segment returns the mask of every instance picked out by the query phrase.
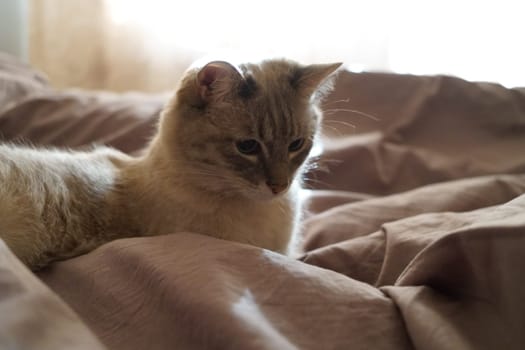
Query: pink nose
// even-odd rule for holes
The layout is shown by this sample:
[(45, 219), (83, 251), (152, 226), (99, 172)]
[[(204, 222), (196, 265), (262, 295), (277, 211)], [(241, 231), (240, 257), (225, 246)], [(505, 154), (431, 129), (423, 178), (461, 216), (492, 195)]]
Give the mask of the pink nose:
[(269, 187), (273, 194), (277, 194), (282, 192), (287, 189), (288, 185), (289, 184), (277, 184), (267, 181), (266, 183), (268, 187)]

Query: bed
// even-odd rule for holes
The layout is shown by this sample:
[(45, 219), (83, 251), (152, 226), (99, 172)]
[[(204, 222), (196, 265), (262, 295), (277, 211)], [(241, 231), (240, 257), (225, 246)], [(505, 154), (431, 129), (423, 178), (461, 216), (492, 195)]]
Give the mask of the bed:
[[(304, 196), (308, 211), (303, 222), (300, 250), (296, 256), (288, 257), (254, 247), (186, 232), (154, 237), (121, 239), (107, 244), (90, 253), (55, 264), (33, 275), (0, 243), (0, 348), (38, 349), (294, 349), (522, 349), (525, 345), (525, 152), (525, 88), (506, 88), (494, 83), (469, 82), (450, 76), (424, 76), (342, 71), (324, 104), (324, 147), (316, 168), (308, 172)], [(0, 57), (0, 140), (75, 148), (102, 142), (131, 154), (140, 151), (153, 132), (158, 114), (168, 95), (121, 94), (53, 89), (43, 74), (5, 55)]]

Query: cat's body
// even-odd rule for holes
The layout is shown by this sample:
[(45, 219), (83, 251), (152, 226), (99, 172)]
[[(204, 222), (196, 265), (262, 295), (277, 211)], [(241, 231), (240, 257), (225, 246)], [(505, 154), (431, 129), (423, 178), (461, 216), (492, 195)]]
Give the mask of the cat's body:
[(52, 261), (82, 254), (116, 238), (185, 232), (194, 232), (254, 245), (283, 253), (287, 251), (299, 217), (299, 204), (297, 193), (300, 187), (300, 173), (318, 129), (319, 112), (312, 98), (317, 88), (339, 65), (299, 66), (291, 61), (264, 61), (261, 65), (244, 65), (238, 68), (223, 62), (213, 62), (200, 69), (189, 70), (176, 95), (163, 112), (158, 132), (141, 157), (131, 157), (109, 148), (98, 148), (90, 152), (72, 152), (57, 150), (41, 150), (0, 144), (0, 236), (21, 260), (32, 268), (38, 268)]
[(108, 206), (107, 197), (113, 188), (116, 174), (115, 167), (110, 160), (110, 155), (119, 153), (108, 149), (101, 149), (88, 153), (73, 153), (55, 150), (41, 150), (3, 145), (0, 148), (0, 236), (21, 260), (30, 266), (44, 265), (48, 260), (77, 255), (101, 244), (105, 239), (110, 215), (104, 208)]
[(255, 201), (242, 198), (226, 198), (189, 187), (182, 181), (172, 181), (168, 184), (161, 178), (156, 177), (154, 168), (149, 167), (149, 157), (131, 158), (110, 148), (98, 148), (91, 152), (70, 152), (58, 150), (36, 150), (28, 148), (0, 145), (0, 208), (0, 219), (1, 237), (27, 265), (37, 267), (52, 261), (85, 253), (108, 241), (122, 237), (163, 234), (178, 232), (195, 232), (250, 244), (280, 252), (285, 253), (297, 216), (296, 199), (298, 184), (284, 195), (272, 201)]

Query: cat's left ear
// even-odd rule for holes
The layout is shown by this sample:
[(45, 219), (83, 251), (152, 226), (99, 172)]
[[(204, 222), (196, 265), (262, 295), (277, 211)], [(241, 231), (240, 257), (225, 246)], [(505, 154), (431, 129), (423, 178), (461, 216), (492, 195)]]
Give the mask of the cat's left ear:
[(292, 75), (291, 82), (292, 86), (301, 94), (308, 97), (312, 96), (314, 92), (319, 91), (322, 93), (329, 91), (332, 87), (333, 83), (334, 74), (343, 63), (322, 64), (314, 64), (301, 67)]
[(214, 61), (207, 64), (198, 71), (197, 78), (197, 83), (201, 100), (205, 102), (215, 102), (223, 100), (239, 83), (242, 79), (241, 74), (237, 68), (229, 63), (224, 61)]

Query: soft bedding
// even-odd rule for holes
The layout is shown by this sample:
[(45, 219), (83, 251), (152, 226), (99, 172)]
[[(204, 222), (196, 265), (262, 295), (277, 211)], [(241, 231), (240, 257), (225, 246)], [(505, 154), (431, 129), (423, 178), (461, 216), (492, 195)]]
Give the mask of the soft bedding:
[[(525, 343), (525, 281), (522, 275), (525, 258), (525, 89), (507, 89), (496, 84), (467, 82), (453, 77), (424, 77), (392, 74), (343, 72), (326, 103), (324, 151), (319, 160), (319, 167), (308, 174), (307, 209), (298, 256), (287, 257), (257, 248), (186, 232), (154, 237), (125, 239), (111, 242), (88, 254), (57, 263), (37, 275), (56, 295), (35, 280), (31, 283), (62, 308), (75, 310), (70, 319), (79, 327), (72, 330), (58, 324), (54, 333), (38, 333), (41, 340), (68, 334), (73, 339), (97, 339), (110, 349), (522, 349)], [(25, 95), (0, 113), (0, 140), (24, 140), (39, 144), (78, 147), (101, 141), (131, 153), (139, 151), (151, 133), (165, 96), (111, 95), (78, 91), (57, 92), (47, 85)], [(16, 280), (34, 280), (29, 271), (1, 264), (0, 276), (16, 276), (0, 286), (0, 295)], [(21, 330), (39, 322), (35, 308), (17, 304)], [(15, 313), (0, 312), (0, 325), (14, 321)], [(0, 343), (18, 338), (18, 333), (3, 333)], [(4, 247), (0, 256), (17, 261)], [(14, 303), (15, 292), (3, 303)], [(49, 310), (45, 316), (53, 318), (57, 310)]]
[(0, 349), (29, 349), (48, 350), (65, 349), (96, 350), (105, 348), (100, 342), (71, 309), (57, 295), (53, 293), (34, 276), (8, 249), (4, 243), (0, 240)]

